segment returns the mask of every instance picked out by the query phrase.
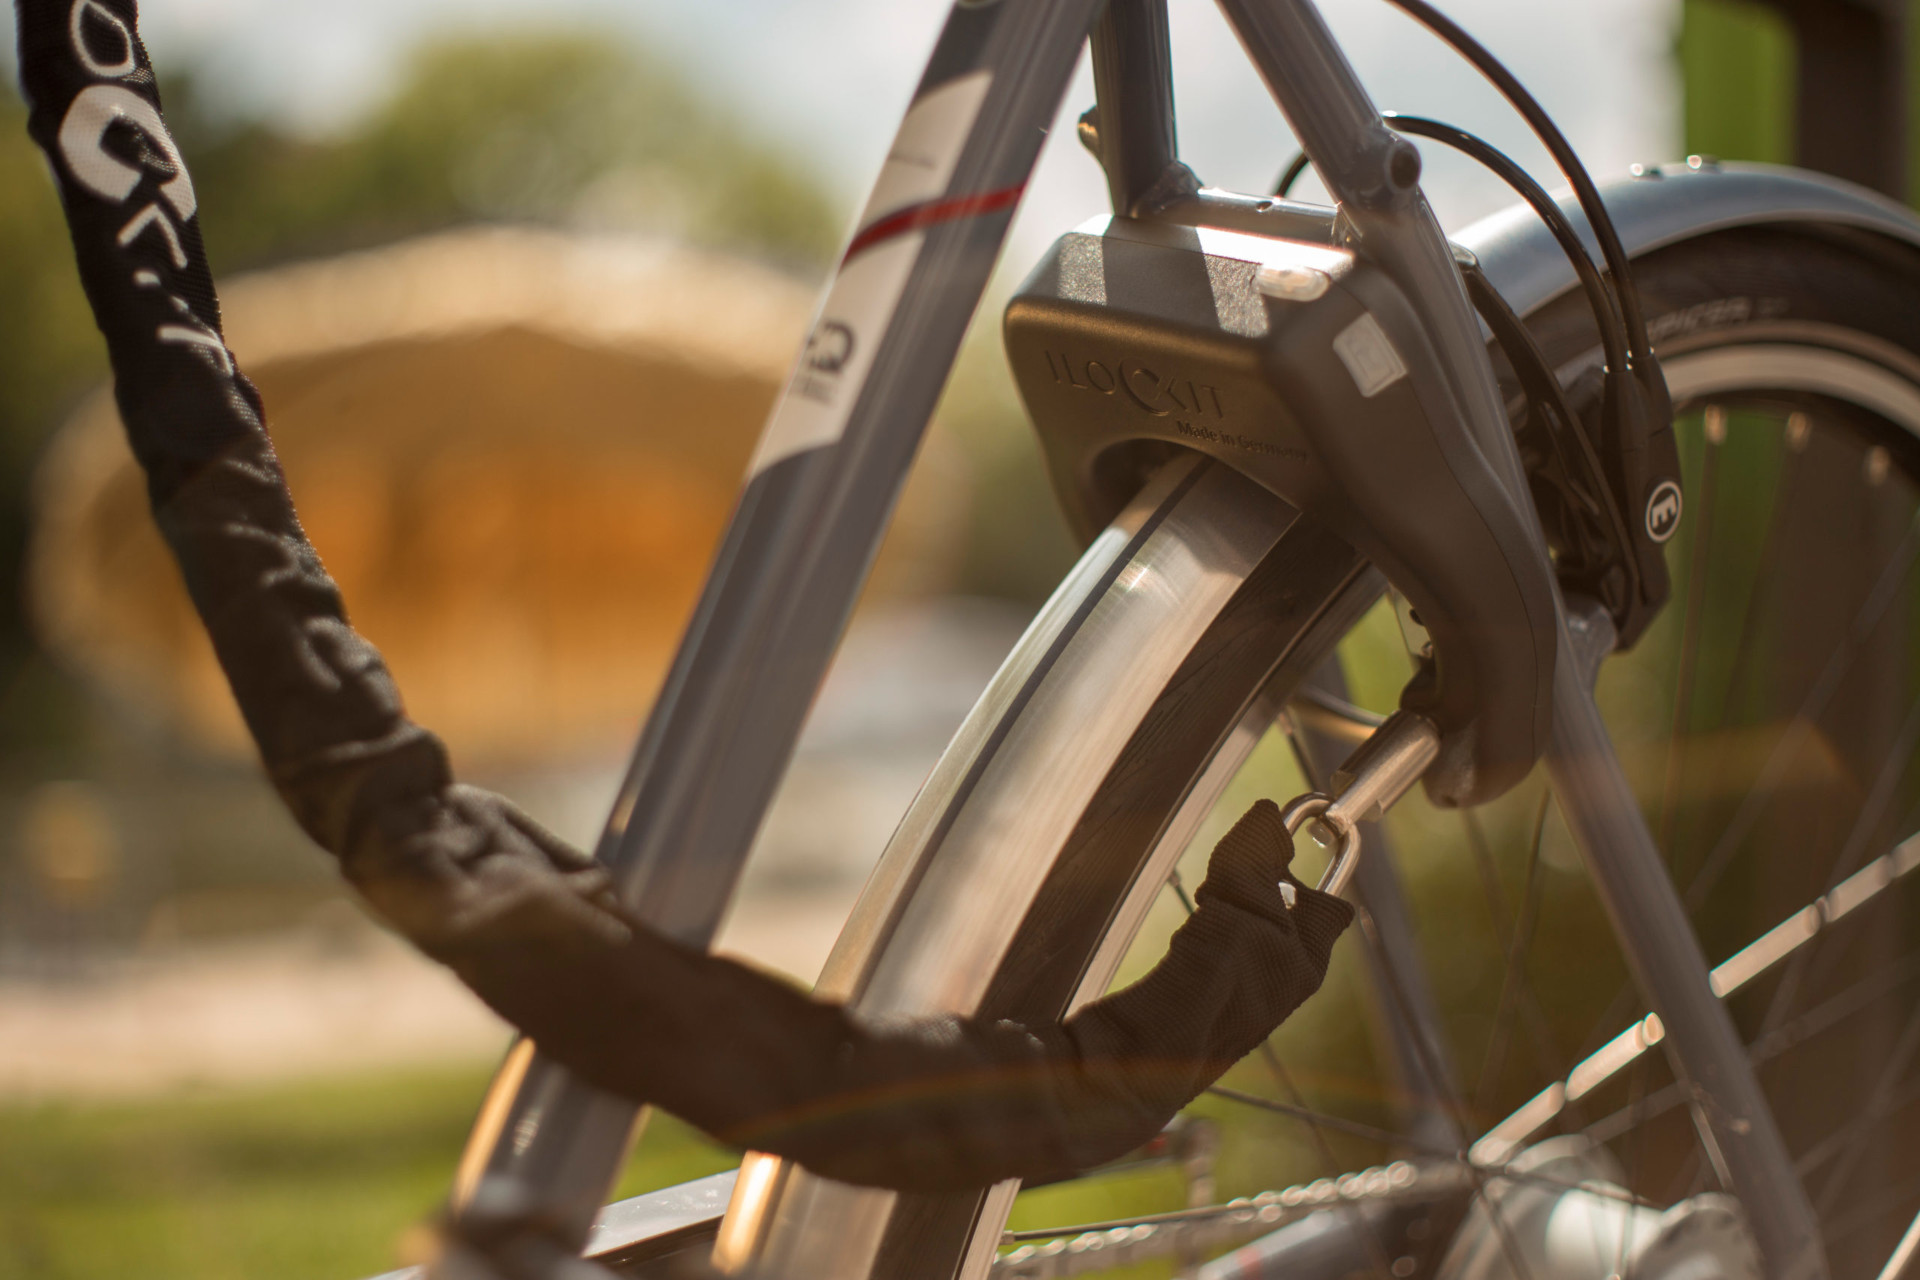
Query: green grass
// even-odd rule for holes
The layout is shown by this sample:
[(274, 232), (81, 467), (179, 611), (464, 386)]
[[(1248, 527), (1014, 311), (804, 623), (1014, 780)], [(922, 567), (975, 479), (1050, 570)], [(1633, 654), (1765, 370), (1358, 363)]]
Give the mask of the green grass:
[[(489, 1073), (485, 1068), (387, 1073), (245, 1091), (192, 1094), (136, 1102), (0, 1104), (0, 1280), (219, 1280), (247, 1278), (351, 1280), (393, 1268), (400, 1260), (400, 1239), (439, 1207)], [(734, 1163), (733, 1157), (667, 1117), (656, 1116), (622, 1184), (622, 1196), (717, 1171)]]

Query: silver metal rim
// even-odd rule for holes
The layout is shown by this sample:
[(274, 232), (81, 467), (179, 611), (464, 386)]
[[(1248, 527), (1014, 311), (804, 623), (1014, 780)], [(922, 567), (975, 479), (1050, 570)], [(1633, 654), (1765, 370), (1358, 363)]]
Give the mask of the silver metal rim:
[(1920, 438), (1920, 369), (1908, 377), (1891, 371), (1885, 364), (1835, 347), (1773, 341), (1684, 353), (1662, 358), (1662, 368), (1676, 405), (1721, 394), (1770, 391), (1814, 393), (1878, 414)]

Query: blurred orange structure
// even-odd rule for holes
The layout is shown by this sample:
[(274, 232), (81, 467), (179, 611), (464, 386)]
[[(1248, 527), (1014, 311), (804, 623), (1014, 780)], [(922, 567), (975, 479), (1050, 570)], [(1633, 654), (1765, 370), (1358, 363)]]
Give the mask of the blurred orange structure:
[[(670, 245), (485, 227), (239, 278), (223, 288), (228, 342), (256, 383), (303, 522), (345, 595), (355, 624), (384, 650), (416, 718), (446, 736), (461, 766), (509, 767), (601, 747), (632, 732), (653, 695), (705, 572), (760, 427), (806, 326), (812, 291), (767, 267)], [(246, 750), (244, 731), (146, 505), (144, 482), (127, 449), (110, 395), (98, 392), (61, 428), (37, 476), (29, 570), (32, 613), (47, 648), (123, 701), (222, 751)], [(869, 594), (933, 591), (944, 581), (966, 496), (958, 462), (933, 440), (910, 488)]]

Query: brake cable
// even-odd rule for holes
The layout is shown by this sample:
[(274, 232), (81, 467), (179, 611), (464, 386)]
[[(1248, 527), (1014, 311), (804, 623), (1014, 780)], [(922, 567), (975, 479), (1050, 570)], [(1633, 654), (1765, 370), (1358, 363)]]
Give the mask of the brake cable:
[(1276, 181), (1273, 191), (1274, 196), (1284, 198), (1288, 196), (1293, 186), (1310, 165), (1310, 159), (1305, 152), (1301, 151), (1294, 158)]
[(1573, 266), (1592, 307), (1608, 365), (1612, 368), (1626, 368), (1628, 353), (1623, 338), (1623, 323), (1616, 296), (1599, 272), (1571, 220), (1537, 181), (1510, 157), (1476, 135), (1445, 122), (1390, 111), (1383, 113), (1384, 122), (1394, 130), (1436, 141), (1460, 151), (1493, 172), (1526, 201), (1545, 222)]
[[(1629, 258), (1592, 178), (1561, 131), (1514, 75), (1478, 41), (1425, 0), (1388, 0), (1454, 49), (1486, 77), (1528, 124), (1570, 183), (1607, 268), (1603, 276), (1567, 213), (1513, 160), (1473, 134), (1438, 121), (1388, 113), (1384, 122), (1397, 130), (1437, 141), (1465, 152), (1512, 186), (1543, 220), (1571, 261), (1592, 309), (1604, 352), (1604, 393), (1601, 407), (1604, 456), (1617, 466), (1617, 475), (1602, 462), (1603, 488), (1613, 495), (1606, 533), (1619, 553), (1629, 590), (1625, 598), (1608, 600), (1623, 648), (1637, 638), (1665, 600), (1668, 588), (1657, 538), (1644, 544), (1634, 533), (1627, 515), (1644, 495), (1634, 490), (1643, 485), (1657, 494), (1657, 480), (1678, 480), (1678, 460), (1670, 440), (1671, 403), (1653, 353)], [(1289, 164), (1276, 185), (1276, 195), (1285, 196), (1310, 163), (1303, 153)], [(1537, 354), (1501, 342), (1527, 385), (1522, 365)], [(1583, 444), (1583, 459), (1596, 454), (1576, 418), (1566, 420)], [(1550, 415), (1565, 407), (1564, 396), (1557, 395), (1540, 410)], [(1529, 402), (1542, 403), (1536, 389), (1529, 389)]]
[[(1533, 335), (1474, 260), (1459, 263), (1470, 299), (1512, 365), (1532, 413), (1539, 416), (1569, 482), (1564, 486), (1574, 508), (1602, 525), (1599, 536), (1625, 571), (1627, 592), (1636, 597), (1642, 588), (1638, 563), (1620, 507), (1612, 498), (1603, 464), (1585, 428), (1566, 400), (1565, 393)], [(1563, 576), (1606, 600), (1606, 561), (1595, 562), (1588, 547), (1574, 547), (1576, 531), (1569, 525), (1558, 530), (1563, 554), (1575, 552), (1573, 565), (1559, 561)], [(1574, 469), (1566, 453), (1565, 438), (1573, 440), (1582, 467), (1598, 491), (1599, 499), (1572, 484)], [(1551, 474), (1540, 477), (1552, 484)]]
[[(1623, 368), (1626, 361), (1616, 297), (1604, 281), (1570, 219), (1543, 187), (1514, 160), (1481, 138), (1450, 123), (1387, 111), (1382, 118), (1394, 130), (1436, 141), (1463, 152), (1502, 179), (1531, 206), (1553, 234), (1576, 271), (1593, 313), (1609, 369)], [(1539, 346), (1509, 305), (1475, 264), (1463, 265), (1470, 297), (1507, 355), (1535, 412), (1547, 420), (1549, 438), (1561, 455), (1562, 468), (1572, 474), (1555, 421), (1577, 442), (1581, 465), (1604, 496), (1611, 494), (1604, 466), (1579, 417), (1571, 410), (1562, 388)], [(1639, 562), (1618, 503), (1609, 496), (1602, 502), (1605, 539), (1612, 544), (1627, 577), (1628, 599), (1638, 599), (1643, 588)]]
[(1616, 228), (1587, 169), (1548, 114), (1505, 65), (1462, 28), (1425, 0), (1386, 0), (1422, 24), (1480, 71), (1520, 114), (1566, 176), (1598, 242), (1620, 304), (1629, 351), (1635, 365), (1652, 368), (1651, 346), (1629, 259)]

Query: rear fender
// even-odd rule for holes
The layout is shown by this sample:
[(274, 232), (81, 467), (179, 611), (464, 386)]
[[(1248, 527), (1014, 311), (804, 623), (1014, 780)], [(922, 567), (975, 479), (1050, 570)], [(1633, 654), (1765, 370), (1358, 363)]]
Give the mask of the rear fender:
[[(1920, 218), (1911, 210), (1865, 188), (1821, 174), (1771, 165), (1692, 162), (1658, 167), (1603, 186), (1600, 193), (1629, 255), (1635, 258), (1665, 246), (1735, 228), (1762, 226), (1849, 229), (1920, 250)], [(1563, 251), (1535, 212), (1519, 204), (1472, 224), (1451, 238), (1475, 253), (1487, 277), (1522, 317), (1578, 287), (1577, 279)], [(1558, 199), (1597, 262), (1601, 254), (1586, 219), (1570, 192)]]

